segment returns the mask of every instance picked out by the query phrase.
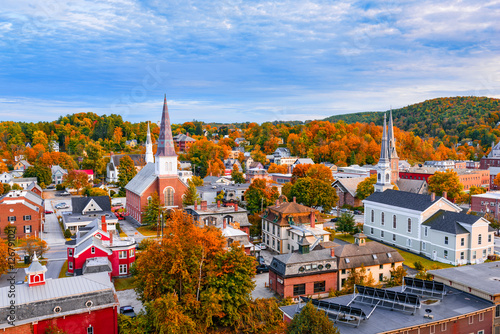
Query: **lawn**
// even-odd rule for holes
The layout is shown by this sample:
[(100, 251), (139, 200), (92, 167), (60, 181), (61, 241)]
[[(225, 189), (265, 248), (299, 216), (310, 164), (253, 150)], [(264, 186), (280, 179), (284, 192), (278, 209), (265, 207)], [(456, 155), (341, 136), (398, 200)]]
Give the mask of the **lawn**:
[(68, 268), (68, 261), (66, 260), (63, 265), (60, 272), (58, 277), (61, 278), (67, 277), (66, 275)]
[(119, 236), (122, 237), (127, 237), (127, 234), (123, 232), (120, 232)]
[[(340, 233), (335, 235), (335, 239), (339, 239), (345, 241), (345, 242), (354, 243), (355, 241), (353, 236), (349, 234), (340, 234)], [(368, 239), (364, 239), (367, 241), (365, 242), (370, 242), (373, 240)], [(334, 242), (336, 241), (334, 240), (333, 240)]]
[(149, 228), (151, 227), (146, 226), (142, 226), (138, 228), (137, 227), (137, 231), (145, 236), (156, 236), (157, 234), (156, 228), (155, 230)]
[(135, 281), (135, 277), (128, 277), (126, 278), (116, 278), (114, 281), (114, 285), (116, 290), (118, 291), (130, 289), (133, 289), (133, 284)]

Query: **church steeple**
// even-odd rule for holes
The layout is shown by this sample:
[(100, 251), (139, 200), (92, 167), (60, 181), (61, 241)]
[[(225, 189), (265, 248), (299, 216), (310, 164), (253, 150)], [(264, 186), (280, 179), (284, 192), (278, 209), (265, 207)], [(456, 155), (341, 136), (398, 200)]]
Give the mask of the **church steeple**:
[(148, 121), (147, 134), (146, 145), (146, 149), (145, 160), (146, 164), (152, 162), (150, 163), (154, 163), (153, 149), (153, 145), (152, 143), (150, 129), (149, 123)]
[(161, 176), (177, 176), (177, 155), (175, 151), (167, 103), (166, 96), (165, 94), (162, 116), (160, 127), (160, 134), (159, 134), (157, 151), (155, 155), (155, 171), (156, 175)]
[(391, 171), (391, 182), (396, 183), (399, 179), (399, 158), (397, 154), (395, 141), (394, 134), (393, 124), (392, 109), (390, 111), (390, 115), (388, 129), (388, 146), (390, 163)]
[(387, 133), (387, 129), (386, 114), (384, 114), (383, 132), (381, 146), (381, 150), (379, 162), (377, 166), (377, 181), (374, 187), (376, 192), (382, 192), (388, 189), (392, 189), (391, 180), (391, 170), (389, 154), (388, 140)]

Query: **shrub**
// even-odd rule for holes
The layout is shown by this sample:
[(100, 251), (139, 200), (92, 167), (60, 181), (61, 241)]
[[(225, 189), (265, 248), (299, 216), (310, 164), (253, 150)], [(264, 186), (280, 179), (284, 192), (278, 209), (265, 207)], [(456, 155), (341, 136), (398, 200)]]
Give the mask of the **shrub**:
[(56, 186), (56, 190), (64, 190), (65, 189), (64, 185), (60, 184), (57, 184)]
[(64, 232), (64, 237), (66, 238), (70, 238), (72, 235), (71, 231), (68, 229), (67, 228)]
[(415, 263), (414, 261), (414, 266), (417, 271), (421, 271), (425, 268), (424, 267), (420, 261), (416, 261)]

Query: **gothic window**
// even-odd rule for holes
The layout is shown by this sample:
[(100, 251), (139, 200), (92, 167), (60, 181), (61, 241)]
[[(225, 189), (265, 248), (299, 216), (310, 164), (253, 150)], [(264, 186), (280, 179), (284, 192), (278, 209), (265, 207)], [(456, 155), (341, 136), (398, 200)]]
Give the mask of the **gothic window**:
[(385, 215), (383, 211), (381, 214), (381, 225), (384, 225), (385, 221)]
[(381, 178), (381, 175), (379, 173), (378, 175), (378, 179), (380, 182)]
[(166, 187), (164, 191), (164, 200), (165, 206), (173, 206), (174, 204), (174, 189), (171, 187)]
[(389, 174), (386, 174), (386, 182), (390, 181), (389, 180)]

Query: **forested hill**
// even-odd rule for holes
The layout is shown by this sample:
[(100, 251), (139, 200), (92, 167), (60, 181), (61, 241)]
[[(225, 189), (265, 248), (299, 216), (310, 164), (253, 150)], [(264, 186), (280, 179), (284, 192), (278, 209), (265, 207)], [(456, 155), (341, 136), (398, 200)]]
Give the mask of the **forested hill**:
[[(394, 125), (403, 130), (412, 131), (415, 135), (425, 138), (438, 137), (446, 144), (450, 145), (471, 140), (484, 146), (491, 145), (492, 140), (496, 142), (500, 139), (500, 129), (497, 125), (500, 119), (500, 99), (468, 96), (470, 97), (458, 97), (438, 98), (411, 105), (403, 108), (393, 110)], [(324, 120), (334, 122), (342, 120), (348, 123), (362, 122), (367, 123), (373, 122), (378, 125), (383, 124), (383, 112), (362, 112), (358, 113), (332, 116)]]

